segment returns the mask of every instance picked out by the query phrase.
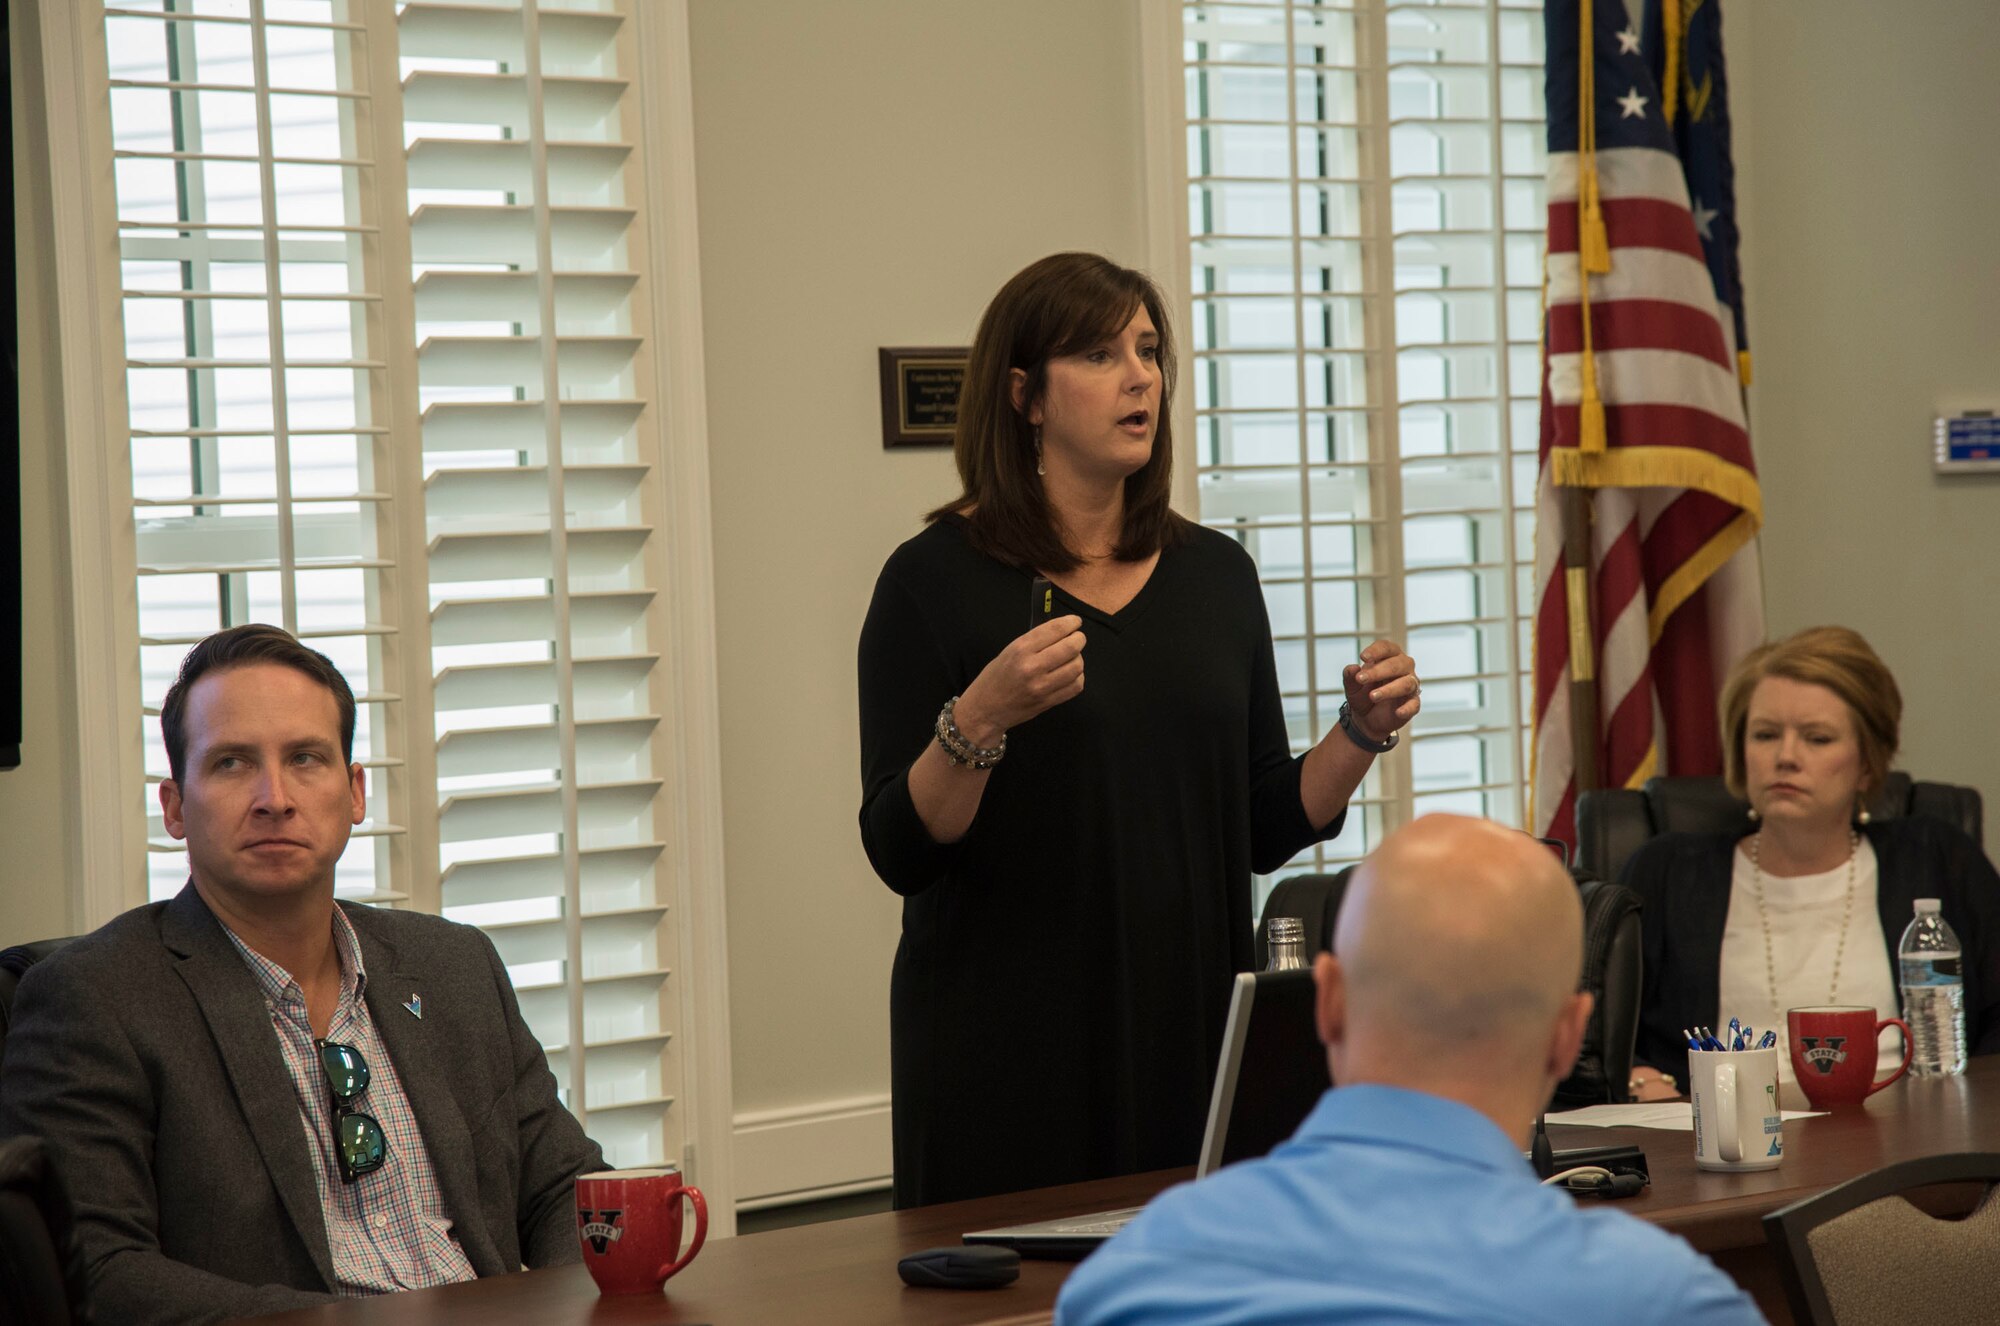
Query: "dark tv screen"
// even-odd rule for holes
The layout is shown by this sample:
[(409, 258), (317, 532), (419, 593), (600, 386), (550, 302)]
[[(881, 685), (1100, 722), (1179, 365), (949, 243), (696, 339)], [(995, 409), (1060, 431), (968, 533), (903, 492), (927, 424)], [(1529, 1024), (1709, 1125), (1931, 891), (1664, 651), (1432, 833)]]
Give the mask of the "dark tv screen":
[(8, 6), (0, 5), (0, 150), (6, 151), (6, 192), (0, 195), (0, 768), (20, 768), (20, 647), (20, 348), (19, 311), (14, 304), (14, 41), (8, 29)]
[[(0, 316), (0, 350), (4, 350), (4, 371), (0, 371), (0, 768), (18, 768), (23, 734), (22, 668), (23, 664), (22, 614), (21, 471), (16, 265), (14, 212), (11, 205), (0, 208), (0, 303), (4, 303), (4, 316)], [(13, 172), (10, 0), (0, 3), (0, 148), (4, 148), (10, 180)]]

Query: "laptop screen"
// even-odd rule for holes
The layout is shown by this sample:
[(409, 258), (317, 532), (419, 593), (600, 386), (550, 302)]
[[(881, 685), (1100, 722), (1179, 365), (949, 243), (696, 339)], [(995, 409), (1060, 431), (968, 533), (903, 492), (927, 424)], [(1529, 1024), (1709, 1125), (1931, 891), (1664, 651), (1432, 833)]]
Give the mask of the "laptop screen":
[[(1241, 974), (1236, 976), (1197, 1174), (1202, 1178), (1224, 1164), (1265, 1155), (1296, 1130), (1330, 1084), (1323, 1046), (1319, 1044), (1314, 1019), (1315, 988), (1310, 971)], [(963, 1236), (967, 1244), (994, 1244), (1015, 1248), (1027, 1257), (1082, 1258), (1140, 1213), (1133, 1208), (970, 1232)]]
[(1310, 970), (1237, 974), (1197, 1172), (1202, 1177), (1227, 1164), (1264, 1155), (1291, 1136), (1330, 1085), (1325, 1050), (1319, 1041), (1314, 1017), (1315, 987)]

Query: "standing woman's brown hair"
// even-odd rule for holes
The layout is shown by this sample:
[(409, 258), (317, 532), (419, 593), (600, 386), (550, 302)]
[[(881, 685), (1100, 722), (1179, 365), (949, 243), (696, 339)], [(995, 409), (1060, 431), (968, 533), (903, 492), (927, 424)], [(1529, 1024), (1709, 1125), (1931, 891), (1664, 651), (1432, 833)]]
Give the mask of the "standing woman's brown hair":
[(1157, 360), (1162, 378), (1158, 420), (1149, 461), (1125, 479), (1124, 525), (1113, 556), (1124, 562), (1142, 559), (1179, 540), (1180, 520), (1169, 508), (1173, 446), (1170, 424), (1176, 366), (1165, 300), (1149, 277), (1093, 254), (1070, 252), (1049, 256), (1022, 270), (998, 292), (981, 318), (960, 397), (954, 449), (964, 494), (926, 517), (962, 516), (976, 548), (997, 560), (1028, 570), (1068, 571), (1084, 561), (1063, 539), (1039, 478), (1036, 430), (1012, 396), (1011, 375), (1016, 368), (1025, 374), (1024, 401), (1038, 401), (1046, 391), (1048, 362), (1116, 337), (1143, 305), (1158, 334)]

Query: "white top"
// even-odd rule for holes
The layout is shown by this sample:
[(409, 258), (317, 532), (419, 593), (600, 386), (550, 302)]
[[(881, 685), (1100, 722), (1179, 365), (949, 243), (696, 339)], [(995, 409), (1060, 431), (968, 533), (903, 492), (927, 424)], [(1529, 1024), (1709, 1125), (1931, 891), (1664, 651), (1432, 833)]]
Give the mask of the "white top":
[[(1762, 874), (1764, 912), (1770, 923), (1770, 955), (1779, 1003), (1772, 1007), (1764, 941), (1747, 842), (1735, 851), (1731, 895), (1721, 952), (1717, 1035), (1723, 1035), (1729, 1017), (1739, 1017), (1761, 1033), (1768, 1027), (1777, 1030), (1781, 1084), (1795, 1081), (1784, 1010), (1796, 1007), (1827, 1005), (1873, 1006), (1879, 1018), (1899, 1016), (1899, 997), (1877, 906), (1877, 861), (1871, 843), (1863, 836), (1854, 859), (1853, 901), (1837, 991), (1831, 988), (1842, 915), (1848, 911), (1848, 864), (1844, 861), (1829, 872), (1789, 877)], [(1893, 1028), (1884, 1031), (1878, 1042), (1878, 1076), (1902, 1059), (1901, 1035)]]

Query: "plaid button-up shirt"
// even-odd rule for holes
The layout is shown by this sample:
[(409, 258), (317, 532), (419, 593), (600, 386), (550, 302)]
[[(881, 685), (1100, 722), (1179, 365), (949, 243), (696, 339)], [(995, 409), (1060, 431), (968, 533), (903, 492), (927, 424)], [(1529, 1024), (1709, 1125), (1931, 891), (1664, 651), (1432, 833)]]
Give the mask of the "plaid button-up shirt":
[(300, 985), (287, 970), (250, 949), (225, 924), (224, 929), (251, 970), (263, 994), (297, 1097), (323, 1213), (338, 1293), (351, 1296), (427, 1287), (476, 1278), (474, 1271), (455, 1238), (417, 1121), (391, 1059), (377, 1036), (363, 994), (367, 980), (358, 940), (350, 923), (337, 905), (333, 910), (333, 935), (341, 972), (340, 997), (329, 1024), (327, 1039), (353, 1046), (368, 1063), (370, 1086), (350, 1105), (379, 1121), (387, 1143), (387, 1163), (351, 1184), (344, 1183), (333, 1137), (333, 1104)]

